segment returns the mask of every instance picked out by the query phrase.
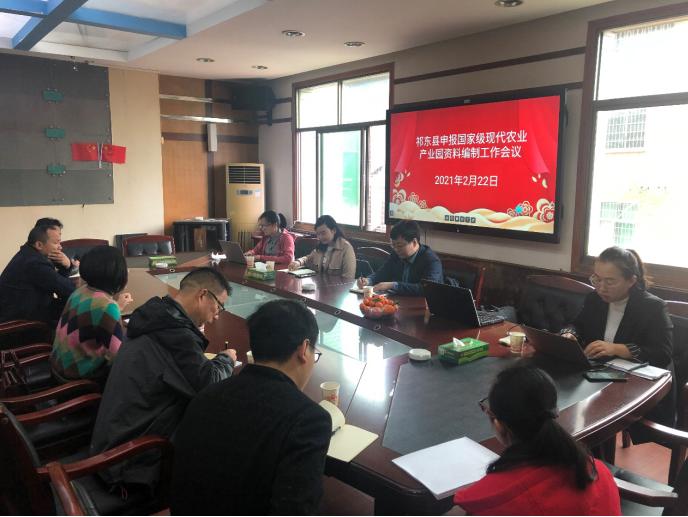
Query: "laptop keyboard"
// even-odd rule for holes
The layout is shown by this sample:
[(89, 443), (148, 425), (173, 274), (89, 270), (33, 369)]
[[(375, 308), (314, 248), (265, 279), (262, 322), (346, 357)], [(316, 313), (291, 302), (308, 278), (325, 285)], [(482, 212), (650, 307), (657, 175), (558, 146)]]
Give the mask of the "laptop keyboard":
[(503, 322), (505, 319), (504, 317), (485, 311), (479, 311), (478, 309), (477, 313), (479, 321), (481, 327)]

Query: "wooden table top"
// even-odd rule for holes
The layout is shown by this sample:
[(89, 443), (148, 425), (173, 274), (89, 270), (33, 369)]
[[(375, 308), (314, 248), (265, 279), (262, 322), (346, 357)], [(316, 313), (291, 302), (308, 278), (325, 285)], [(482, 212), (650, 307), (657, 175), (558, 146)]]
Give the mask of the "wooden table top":
[[(341, 383), (339, 407), (345, 413), (347, 422), (380, 435), (378, 439), (348, 464), (329, 459), (326, 472), (373, 496), (407, 497), (410, 502), (421, 503), (414, 511), (435, 511), (433, 496), (418, 482), (391, 462), (400, 454), (381, 446), (400, 366), (409, 362), (407, 354), (365, 362), (344, 355), (326, 351), (314, 369), (305, 393), (316, 401), (320, 400), (320, 383), (333, 380)], [(330, 314), (371, 332), (366, 334), (395, 340), (412, 348), (426, 348), (435, 356), (439, 346), (456, 338), (470, 337), (490, 343), (489, 361), (510, 356), (510, 350), (497, 342), (514, 325), (507, 322), (482, 328), (472, 328), (431, 314), (425, 308), (425, 299), (418, 297), (391, 297), (400, 301), (401, 308), (394, 318), (387, 320), (373, 320), (362, 317), (359, 308), (363, 296), (349, 292), (354, 280), (320, 275), (306, 280), (317, 284), (314, 292), (301, 292), (302, 280), (278, 271), (275, 279), (268, 281), (246, 279), (246, 267), (225, 261), (212, 263), (209, 257), (202, 257), (175, 268), (175, 272), (190, 271), (195, 266), (213, 266), (232, 282), (282, 297), (302, 300), (311, 308)], [(630, 376), (627, 383), (612, 383), (597, 394), (560, 412), (559, 423), (590, 447), (610, 438), (639, 418), (658, 402), (670, 389), (672, 379), (665, 377), (654, 382)], [(245, 319), (225, 311), (216, 322), (206, 326), (205, 335), (211, 341), (207, 352), (219, 352), (227, 341), (237, 350), (239, 360), (246, 362), (246, 353), (249, 349)], [(165, 270), (130, 270), (129, 288), (137, 307), (154, 295), (174, 294), (176, 290), (154, 277), (169, 272)], [(503, 449), (494, 437), (481, 443), (498, 453)], [(446, 511), (451, 502), (444, 500), (441, 509)]]

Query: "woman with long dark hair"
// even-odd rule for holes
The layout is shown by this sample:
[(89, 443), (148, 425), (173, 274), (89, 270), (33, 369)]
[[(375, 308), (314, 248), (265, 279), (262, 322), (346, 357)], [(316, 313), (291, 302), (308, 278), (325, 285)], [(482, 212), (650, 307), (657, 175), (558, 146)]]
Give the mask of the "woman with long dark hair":
[(259, 228), (263, 233), (263, 238), (253, 249), (245, 253), (245, 256), (254, 256), (256, 261), (274, 261), (276, 265), (287, 265), (293, 260), (294, 254), (294, 236), (286, 230), (287, 224), (285, 216), (281, 213), (271, 210), (266, 210), (259, 218), (258, 222)]
[(554, 382), (546, 372), (531, 366), (522, 366), (505, 370), (499, 373), (490, 390), (488, 397), (478, 403), (490, 419), (497, 438), (507, 447), (502, 456), (489, 465), (486, 476), (471, 486), (456, 493), (454, 501), (470, 515), (621, 515), (618, 489), (611, 474), (605, 465), (592, 457), (587, 449), (558, 424), (557, 392)]
[(85, 254), (80, 263), (80, 274), (83, 284), (68, 298), (57, 327), (52, 353), (50, 359), (54, 377), (62, 383), (84, 379), (92, 380), (105, 384), (111, 365), (124, 337), (124, 331), (121, 318), (121, 312), (132, 300), (130, 293), (122, 293), (128, 282), (128, 271), (125, 259), (121, 251), (112, 246), (102, 245), (92, 249)]
[[(613, 246), (604, 250), (596, 260), (593, 275), (589, 278), (595, 290), (586, 297), (583, 308), (574, 320), (560, 332), (565, 336), (578, 340), (587, 355), (594, 358), (617, 357), (669, 370), (673, 373), (672, 353), (673, 349), (672, 340), (673, 327), (665, 301), (647, 292), (650, 285), (643, 262), (636, 251)], [(657, 422), (669, 426), (675, 425), (675, 389), (672, 385), (671, 392), (645, 416)], [(631, 435), (636, 444), (646, 440), (636, 430), (631, 429)]]
[(289, 264), (289, 269), (293, 270), (303, 267), (311, 268), (318, 272), (322, 272), (332, 275), (354, 278), (356, 271), (356, 259), (353, 247), (344, 237), (343, 233), (334, 218), (328, 215), (323, 215), (317, 219), (314, 227), (319, 243), (315, 249), (307, 256), (297, 259)]

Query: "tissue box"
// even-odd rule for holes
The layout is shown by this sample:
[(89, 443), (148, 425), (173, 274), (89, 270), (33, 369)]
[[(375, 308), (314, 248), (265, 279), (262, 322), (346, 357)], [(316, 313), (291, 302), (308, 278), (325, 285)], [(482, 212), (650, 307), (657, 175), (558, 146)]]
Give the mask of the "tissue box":
[(267, 280), (275, 278), (276, 275), (275, 270), (259, 270), (255, 268), (248, 268), (247, 273), (247, 277), (260, 280)]
[(177, 266), (177, 261), (176, 257), (171, 255), (169, 256), (155, 255), (157, 256), (152, 256), (148, 259), (150, 267), (154, 267), (158, 263), (167, 263), (168, 267)]
[(440, 360), (459, 365), (467, 363), (480, 358), (488, 356), (489, 352), (489, 344), (480, 340), (469, 338), (465, 338), (459, 341), (464, 342), (464, 346), (456, 346), (453, 342), (438, 346), (438, 356)]

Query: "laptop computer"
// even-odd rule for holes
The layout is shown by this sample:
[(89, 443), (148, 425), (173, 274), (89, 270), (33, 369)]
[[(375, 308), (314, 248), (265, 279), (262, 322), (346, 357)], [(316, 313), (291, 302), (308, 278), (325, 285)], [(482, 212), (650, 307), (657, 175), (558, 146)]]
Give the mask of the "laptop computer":
[(220, 240), (219, 242), (222, 249), (227, 258), (228, 261), (233, 262), (244, 265), (247, 265), (247, 263), (240, 245), (236, 242), (230, 241), (224, 241)]
[(526, 336), (529, 344), (533, 346), (536, 351), (572, 362), (587, 369), (593, 366), (600, 366), (607, 362), (610, 358), (609, 357), (596, 359), (592, 359), (586, 356), (577, 340), (567, 338), (560, 335), (537, 329), (523, 325), (520, 325), (521, 329)]
[(432, 314), (463, 323), (475, 327), (482, 327), (503, 322), (506, 318), (484, 311), (476, 310), (472, 293), (470, 289), (443, 284), (426, 280), (421, 281), (429, 310)]

